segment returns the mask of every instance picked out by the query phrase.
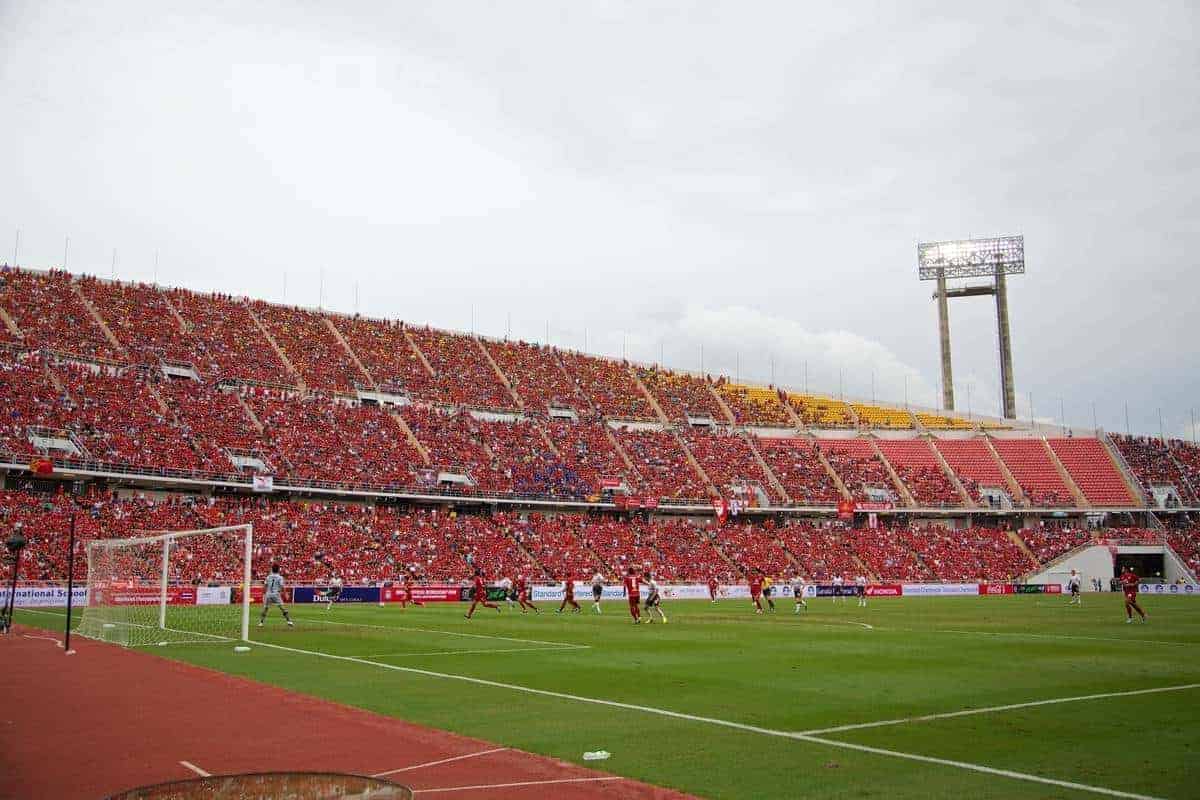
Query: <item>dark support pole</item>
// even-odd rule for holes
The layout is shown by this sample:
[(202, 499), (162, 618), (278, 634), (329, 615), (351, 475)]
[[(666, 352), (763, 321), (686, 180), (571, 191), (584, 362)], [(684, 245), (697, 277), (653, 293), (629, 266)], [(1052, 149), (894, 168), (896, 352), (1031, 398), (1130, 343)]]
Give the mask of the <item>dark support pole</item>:
[(995, 278), (995, 293), (996, 303), (1002, 401), (1002, 414), (1006, 419), (1016, 419), (1015, 395), (1010, 328), (1007, 299), (1006, 277), (1003, 268), (999, 268)]
[(64, 651), (67, 655), (72, 653), (70, 646), (71, 628), (73, 604), (73, 590), (74, 586), (73, 577), (75, 540), (76, 534), (76, 514), (73, 513), (71, 519), (68, 549), (68, 577), (67, 608), (64, 638)]
[(15, 596), (21, 550), (20, 548), (10, 548), (13, 558), (13, 570), (9, 596), (5, 613), (5, 632), (10, 631), (13, 623), (15, 612)]
[(943, 410), (951, 411), (955, 410), (953, 376), (951, 362), (951, 352), (946, 278), (944, 272), (939, 270), (937, 278), (937, 291), (939, 342), (942, 382), (942, 402)]

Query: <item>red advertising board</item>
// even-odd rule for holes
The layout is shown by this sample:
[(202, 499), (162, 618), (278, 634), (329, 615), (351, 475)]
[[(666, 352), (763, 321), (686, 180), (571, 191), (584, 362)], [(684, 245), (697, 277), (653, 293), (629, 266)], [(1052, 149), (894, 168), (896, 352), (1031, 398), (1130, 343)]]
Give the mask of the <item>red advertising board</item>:
[(1014, 593), (1014, 588), (1012, 584), (979, 584), (979, 595), (1002, 595)]
[[(157, 605), (160, 601), (160, 587), (151, 585), (134, 585), (119, 582), (93, 587), (94, 602), (104, 605)], [(168, 586), (167, 591), (167, 604), (172, 605), (196, 605), (196, 590), (192, 587), (182, 587)]]
[(870, 597), (897, 597), (902, 595), (902, 584), (870, 584), (865, 587), (866, 595)]
[(854, 500), (845, 500), (845, 499), (838, 502), (837, 511), (839, 519), (852, 519), (854, 514), (856, 504)]
[[(461, 594), (461, 586), (453, 584), (430, 584), (426, 585), (413, 585), (411, 588), (413, 599), (420, 602), (455, 602), (460, 600)], [(397, 586), (388, 586), (381, 589), (383, 602), (400, 602), (402, 597), (402, 590)]]

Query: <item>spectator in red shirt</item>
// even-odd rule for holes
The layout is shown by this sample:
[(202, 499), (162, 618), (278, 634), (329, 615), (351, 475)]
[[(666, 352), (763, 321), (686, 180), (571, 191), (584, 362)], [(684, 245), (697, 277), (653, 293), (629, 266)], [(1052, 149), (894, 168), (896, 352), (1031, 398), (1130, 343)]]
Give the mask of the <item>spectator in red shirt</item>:
[(1120, 577), (1120, 581), (1123, 589), (1125, 602), (1125, 609), (1127, 616), (1127, 625), (1133, 622), (1132, 612), (1136, 610), (1142, 622), (1146, 622), (1147, 616), (1137, 601), (1139, 578), (1130, 566), (1125, 566)]

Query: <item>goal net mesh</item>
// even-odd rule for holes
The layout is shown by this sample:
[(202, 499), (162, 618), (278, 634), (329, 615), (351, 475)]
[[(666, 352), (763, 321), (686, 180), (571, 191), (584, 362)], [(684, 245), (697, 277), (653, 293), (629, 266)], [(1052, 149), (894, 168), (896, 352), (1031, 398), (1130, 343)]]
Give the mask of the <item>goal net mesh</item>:
[(249, 525), (193, 531), (179, 531), (128, 539), (93, 540), (88, 546), (87, 600), (77, 632), (83, 636), (126, 646), (139, 646), (186, 643), (225, 642), (247, 638), (252, 531)]

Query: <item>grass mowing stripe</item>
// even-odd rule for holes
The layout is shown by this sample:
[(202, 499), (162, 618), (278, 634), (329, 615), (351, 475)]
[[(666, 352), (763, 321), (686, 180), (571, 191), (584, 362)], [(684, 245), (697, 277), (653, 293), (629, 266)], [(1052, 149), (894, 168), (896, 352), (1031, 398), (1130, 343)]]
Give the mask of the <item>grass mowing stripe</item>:
[(478, 757), (490, 754), (507, 751), (509, 748), (501, 747), (442, 759), (376, 773), (370, 777), (378, 778), (386, 776), (415, 770), (464, 760)]
[(479, 634), (403, 626), (344, 622), (322, 619), (294, 614), (293, 616), (298, 620), (323, 624), (351, 627), (370, 628), (391, 631), (400, 630), (404, 631), (440, 634), (450, 636), (509, 641), (521, 643), (549, 645), (565, 648), (587, 649), (591, 646), (571, 643), (519, 638), (494, 635)]
[(970, 771), (1028, 781), (1107, 796), (1135, 800), (1162, 800), (1162, 798), (1055, 779), (965, 762), (910, 753), (805, 735), (798, 737), (805, 741), (840, 747), (866, 753), (959, 768)]
[(953, 767), (976, 772), (1132, 800), (1161, 800), (1152, 796), (1137, 794), (970, 763), (885, 749), (813, 736), (806, 734), (780, 731), (732, 721), (683, 713), (655, 707), (582, 696), (455, 674), (383, 663), (350, 656), (345, 656), (256, 641), (260, 646), (307, 655), (430, 677), (457, 681), (583, 703), (612, 707), (772, 736), (896, 758)]
[(555, 646), (553, 647), (509, 648), (474, 650), (450, 650), (446, 651), (410, 652), (369, 654), (361, 658), (390, 658), (451, 655), (512, 653), (531, 652), (574, 651), (580, 649), (590, 649), (590, 646), (577, 646), (567, 647)]
[(799, 735), (814, 736), (871, 728), (951, 718), (1042, 706), (1110, 698), (1189, 690), (1200, 688), (1200, 682), (1182, 685), (1057, 698), (941, 713), (937, 713), (912, 717), (853, 724), (827, 728), (802, 731)]
[(1107, 637), (1082, 636), (1066, 634), (1044, 634), (1017, 632), (991, 631), (976, 631), (943, 629), (921, 630), (896, 628), (890, 630), (902, 630), (923, 633), (940, 633), (987, 636), (1003, 636), (1023, 638), (1096, 641), (1115, 642), (1140, 645), (1147, 644), (1156, 644), (1193, 647), (1200, 646), (1193, 642), (1183, 642), (1160, 640), (1150, 640)]

